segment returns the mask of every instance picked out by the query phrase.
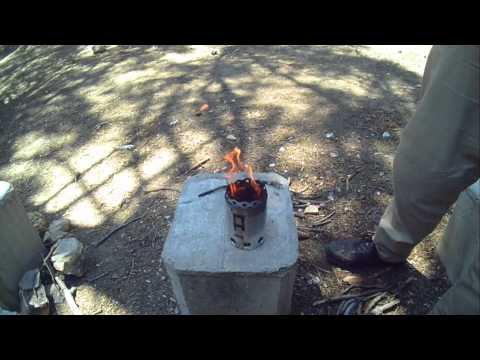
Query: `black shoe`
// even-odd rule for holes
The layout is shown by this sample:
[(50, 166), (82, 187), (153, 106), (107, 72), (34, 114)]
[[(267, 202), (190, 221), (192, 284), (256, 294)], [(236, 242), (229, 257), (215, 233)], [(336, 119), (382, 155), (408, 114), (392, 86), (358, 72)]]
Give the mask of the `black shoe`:
[(337, 240), (329, 243), (326, 247), (327, 260), (332, 264), (342, 268), (356, 268), (369, 266), (370, 267), (374, 267), (381, 266), (385, 267), (394, 265), (394, 264), (386, 262), (380, 259), (374, 243), (370, 240)]

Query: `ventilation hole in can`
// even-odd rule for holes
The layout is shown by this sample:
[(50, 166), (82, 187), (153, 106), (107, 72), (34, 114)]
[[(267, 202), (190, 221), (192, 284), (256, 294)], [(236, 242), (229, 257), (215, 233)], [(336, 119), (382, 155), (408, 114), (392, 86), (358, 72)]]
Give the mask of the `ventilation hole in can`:
[(263, 243), (264, 238), (262, 237), (260, 237), (258, 241), (258, 245), (259, 244)]
[(231, 242), (235, 245), (236, 245), (236, 242), (234, 238), (230, 238)]
[(245, 208), (247, 207), (247, 204), (246, 203), (242, 203), (242, 207)]
[(251, 243), (244, 243), (245, 248), (246, 247), (250, 247), (251, 245)]

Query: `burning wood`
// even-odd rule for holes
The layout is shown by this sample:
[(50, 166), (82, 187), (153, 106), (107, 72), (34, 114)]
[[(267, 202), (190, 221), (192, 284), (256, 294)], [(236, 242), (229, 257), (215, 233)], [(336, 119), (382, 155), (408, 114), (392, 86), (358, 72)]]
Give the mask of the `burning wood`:
[[(253, 174), (253, 170), (251, 166), (242, 162), (240, 158), (241, 151), (237, 146), (231, 152), (226, 155), (224, 159), (230, 164), (230, 168), (227, 172), (226, 177), (229, 185), (229, 195), (236, 200), (241, 199), (244, 201), (252, 201), (255, 199), (249, 200), (243, 200), (244, 197), (249, 198), (254, 195), (256, 201), (262, 197), (262, 188), (255, 179)], [(248, 177), (248, 181), (233, 181), (234, 175), (242, 171), (246, 172)], [(253, 189), (254, 194), (250, 193)]]

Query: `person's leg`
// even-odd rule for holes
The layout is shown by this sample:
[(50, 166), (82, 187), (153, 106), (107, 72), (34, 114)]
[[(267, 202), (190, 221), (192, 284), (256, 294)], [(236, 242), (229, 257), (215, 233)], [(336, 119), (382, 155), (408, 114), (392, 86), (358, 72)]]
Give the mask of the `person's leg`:
[[(444, 236), (438, 247), (438, 252), (441, 260), (445, 267), (452, 286), (440, 299), (432, 310), (430, 314), (480, 314), (480, 191), (475, 192), (471, 187), (460, 195), (455, 207)], [(480, 182), (474, 185), (480, 188)]]
[(363, 242), (335, 241), (328, 244), (326, 250), (328, 259), (336, 264), (357, 265), (373, 263), (375, 258), (388, 263), (402, 262), (408, 257), (414, 246), (433, 230), (451, 205), (455, 202), (459, 194), (480, 177), (479, 165), (479, 46), (442, 46), (433, 48), (425, 72), (424, 94), (413, 119), (407, 125), (402, 133), (400, 142), (394, 162), (393, 176), (394, 184), (394, 199), (384, 213), (374, 238), (375, 247)]
[(426, 86), (425, 93), (416, 113), (403, 132), (394, 163), (394, 198), (382, 217), (374, 239), (378, 253), (382, 259), (391, 262), (399, 262), (407, 258), (414, 246), (434, 229), (448, 209), (456, 200), (459, 194), (479, 178), (479, 95), (478, 91), (479, 73), (479, 48), (462, 47), (443, 47), (432, 50), (436, 52), (435, 59), (426, 70), (430, 81)]

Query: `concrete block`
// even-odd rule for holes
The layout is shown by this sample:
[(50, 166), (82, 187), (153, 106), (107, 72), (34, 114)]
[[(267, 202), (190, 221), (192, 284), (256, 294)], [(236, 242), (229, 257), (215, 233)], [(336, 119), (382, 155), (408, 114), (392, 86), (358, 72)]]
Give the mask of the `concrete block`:
[(287, 180), (275, 173), (259, 173), (255, 175), (261, 181), (278, 184), (275, 186), (267, 184), (268, 198), (266, 212), (265, 239), (263, 245), (253, 250), (241, 250), (231, 244), (226, 223), (228, 209), (224, 196), (224, 190), (220, 190), (199, 199), (198, 194), (226, 183), (225, 177), (220, 174), (203, 174), (189, 178), (185, 183), (178, 202), (174, 220), (162, 252), (162, 260), (168, 273), (181, 314), (289, 314), (291, 307), (291, 300), (298, 256), (298, 238)]
[(18, 291), (18, 284), (24, 273), (41, 265), (41, 259), (40, 254), (45, 252), (41, 239), (31, 223), (23, 206), (19, 200), (12, 185), (6, 182), (0, 181), (0, 306), (10, 310), (17, 309), (19, 304)]

